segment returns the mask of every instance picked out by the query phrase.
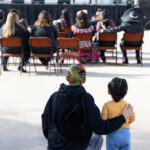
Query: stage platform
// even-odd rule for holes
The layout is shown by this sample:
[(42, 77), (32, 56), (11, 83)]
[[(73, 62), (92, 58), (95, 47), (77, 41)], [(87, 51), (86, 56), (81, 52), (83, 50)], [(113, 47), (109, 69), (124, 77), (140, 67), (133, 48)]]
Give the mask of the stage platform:
[(21, 14), (21, 18), (24, 17), (27, 19), (29, 24), (33, 24), (35, 22), (40, 11), (45, 10), (49, 11), (52, 15), (53, 20), (58, 19), (60, 16), (61, 10), (65, 8), (66, 8), (69, 10), (72, 23), (75, 23), (76, 12), (80, 10), (81, 9), (87, 9), (90, 17), (95, 13), (98, 8), (105, 8), (109, 13), (112, 19), (115, 21), (116, 25), (120, 24), (119, 23), (120, 18), (123, 13), (129, 7), (125, 6), (117, 6), (111, 5), (113, 6), (95, 5), (61, 5), (55, 4), (51, 5), (45, 4), (0, 4), (0, 9), (4, 10), (6, 14), (8, 13), (10, 9), (15, 8), (19, 10)]

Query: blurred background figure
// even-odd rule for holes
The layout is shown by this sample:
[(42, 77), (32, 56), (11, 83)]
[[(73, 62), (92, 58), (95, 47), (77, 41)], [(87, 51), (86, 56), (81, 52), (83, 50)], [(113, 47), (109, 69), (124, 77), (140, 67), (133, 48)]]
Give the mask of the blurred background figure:
[[(41, 11), (38, 17), (38, 18), (34, 24), (33, 28), (32, 26), (32, 31), (31, 35), (35, 37), (49, 37), (51, 39), (53, 51), (51, 52), (54, 53), (57, 51), (57, 40), (58, 32), (56, 28), (53, 24), (52, 20), (51, 15), (48, 11), (44, 10), (42, 11)], [(51, 53), (50, 49), (48, 48), (50, 47), (43, 47), (45, 48), (41, 48), (39, 49), (40, 48), (31, 49), (35, 52), (33, 53), (36, 53), (36, 49), (38, 49), (38, 54), (39, 53), (44, 54)], [(49, 60), (50, 62), (49, 58), (39, 58), (39, 59), (42, 63), (43, 65), (47, 67), (48, 65)]]
[[(116, 26), (115, 23), (110, 17), (107, 11), (108, 10), (102, 9), (98, 9), (96, 13), (96, 17), (97, 21), (96, 30), (97, 32), (102, 29), (103, 29), (102, 24), (103, 21), (107, 19), (107, 22), (109, 22), (109, 26), (112, 28), (114, 28)], [(106, 62), (105, 51), (103, 50), (100, 51), (100, 56), (104, 64)], [(95, 38), (92, 39), (96, 39), (96, 35), (95, 34)]]
[[(6, 22), (2, 28), (2, 33), (1, 33), (2, 35), (0, 36), (8, 38), (9, 37), (20, 37), (22, 41), (23, 46), (24, 58), (26, 60), (20, 60), (23, 61), (22, 63), (20, 62), (18, 69), (18, 70), (22, 70), (22, 72), (26, 72), (26, 70), (24, 70), (23, 66), (25, 65), (24, 62), (26, 62), (27, 62), (30, 56), (30, 48), (28, 43), (29, 38), (29, 34), (26, 33), (24, 27), (19, 24), (18, 23), (18, 17), (16, 13), (14, 12), (9, 12), (7, 16)], [(16, 48), (12, 47), (3, 47), (3, 53), (21, 53), (21, 49), (20, 47)], [(3, 63), (3, 69), (4, 71), (8, 71), (7, 66), (8, 57), (4, 57), (3, 60), (4, 60)]]
[[(72, 25), (71, 29), (72, 29), (73, 34), (77, 34), (75, 33), (79, 34), (90, 33), (93, 35), (95, 34), (95, 30), (93, 25), (91, 25), (88, 17), (88, 13), (87, 10), (81, 10), (77, 12), (76, 19), (76, 24)], [(90, 51), (86, 50), (81, 50), (80, 53), (80, 59), (81, 63), (87, 63), (92, 61), (92, 59), (97, 60), (98, 56), (98, 54), (93, 52), (93, 54), (90, 49)], [(91, 41), (80, 41), (79, 45), (80, 47), (81, 48), (92, 47), (92, 45)]]
[(4, 18), (5, 14), (3, 10), (1, 8), (0, 11), (0, 29), (4, 23)]
[[(92, 0), (90, 0), (89, 3), (90, 5), (92, 2)], [(95, 4), (97, 4), (97, 0), (95, 0)]]
[[(113, 33), (123, 31), (126, 33), (142, 33), (140, 34), (144, 35), (144, 16), (142, 11), (138, 8), (129, 8), (129, 9), (125, 11), (121, 18), (121, 24), (118, 26), (117, 27), (103, 30), (103, 32), (108, 33)], [(122, 39), (120, 43), (121, 51), (122, 49), (123, 58), (123, 62), (124, 64), (128, 64), (128, 59), (126, 49), (125, 51), (124, 46), (137, 47), (141, 46), (143, 42), (142, 40), (138, 41), (134, 41), (134, 38), (133, 41), (126, 41)], [(140, 56), (140, 52), (139, 50), (135, 50), (136, 54), (137, 63), (140, 64), (141, 62)]]
[(96, 31), (96, 29), (97, 21), (96, 16), (97, 15), (93, 15), (91, 18), (90, 22), (94, 27)]
[(70, 27), (71, 25), (70, 24), (70, 20), (69, 13), (67, 9), (63, 9), (61, 13), (61, 15), (59, 21), (61, 24), (62, 29), (64, 27)]

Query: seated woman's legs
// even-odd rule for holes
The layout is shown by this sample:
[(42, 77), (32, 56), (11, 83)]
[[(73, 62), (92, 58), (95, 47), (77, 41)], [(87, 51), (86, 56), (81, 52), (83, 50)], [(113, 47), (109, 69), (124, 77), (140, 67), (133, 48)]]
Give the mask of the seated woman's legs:
[(137, 63), (140, 64), (141, 64), (140, 51), (139, 50), (135, 50), (136, 54)]
[(8, 71), (7, 66), (8, 58), (10, 57), (5, 57), (1, 56), (2, 63), (3, 67), (3, 71)]
[(106, 50), (100, 50), (100, 56), (104, 64), (106, 62), (105, 51)]
[(51, 60), (47, 58), (39, 58), (39, 59), (44, 66), (47, 66), (49, 61)]

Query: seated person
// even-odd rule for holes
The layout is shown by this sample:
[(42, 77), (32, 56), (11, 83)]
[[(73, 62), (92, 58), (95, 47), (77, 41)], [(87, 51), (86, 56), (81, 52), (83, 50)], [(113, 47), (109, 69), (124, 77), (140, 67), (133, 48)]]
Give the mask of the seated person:
[[(123, 31), (126, 33), (142, 33), (144, 36), (144, 19), (143, 12), (138, 8), (131, 8), (129, 9), (125, 12), (124, 13), (122, 17), (121, 18), (122, 23), (118, 26), (117, 27), (103, 30), (103, 32), (108, 33), (113, 33)], [(123, 54), (123, 59), (124, 59), (123, 63), (126, 64), (128, 64), (128, 60), (126, 50), (124, 50), (124, 46), (133, 46), (133, 47), (137, 46), (141, 46), (143, 42), (144, 41), (134, 41), (134, 39), (133, 38), (133, 42), (130, 42), (122, 40), (120, 44), (121, 49)], [(137, 63), (139, 64), (141, 63), (140, 56), (140, 52), (139, 50), (135, 50), (136, 54)]]
[[(51, 40), (52, 44), (52, 53), (58, 52), (57, 51), (57, 40), (58, 32), (55, 26), (53, 26), (51, 16), (47, 11), (43, 10), (44, 11), (41, 11), (36, 22), (35, 21), (33, 28), (32, 26), (32, 30), (31, 35), (35, 37), (49, 37)], [(48, 54), (51, 53), (50, 49), (43, 47), (45, 48), (40, 48), (38, 51), (38, 53), (44, 54)], [(49, 58), (40, 58), (38, 59), (42, 62), (43, 66), (44, 64), (47, 68), (48, 64), (49, 60), (50, 62)], [(34, 52), (36, 53), (36, 49), (37, 49), (39, 48), (35, 48)]]
[[(30, 56), (30, 48), (28, 43), (29, 38), (29, 34), (27, 34), (22, 26), (18, 24), (18, 17), (19, 17), (16, 13), (12, 12), (9, 12), (7, 16), (6, 23), (3, 25), (2, 30), (2, 34), (1, 32), (2, 37), (17, 37), (21, 38), (23, 46), (24, 58), (25, 59), (20, 61), (24, 61), (22, 63), (20, 62), (18, 69), (18, 70), (22, 70), (22, 72), (26, 72), (26, 70), (22, 67), (25, 65), (24, 62), (27, 62)], [(21, 53), (21, 49), (19, 47), (14, 49), (13, 47), (3, 47), (3, 53)], [(9, 70), (7, 68), (7, 65), (8, 57), (4, 57), (3, 60), (3, 70), (5, 71)]]

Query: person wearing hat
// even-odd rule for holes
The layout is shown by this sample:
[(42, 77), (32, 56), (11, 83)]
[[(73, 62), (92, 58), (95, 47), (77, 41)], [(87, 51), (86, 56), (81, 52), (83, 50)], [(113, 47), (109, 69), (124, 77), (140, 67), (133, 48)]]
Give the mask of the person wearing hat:
[[(142, 11), (138, 8), (129, 8), (129, 9), (125, 11), (121, 18), (121, 24), (118, 26), (117, 27), (103, 30), (104, 33), (114, 33), (118, 32), (123, 31), (126, 33), (142, 33), (144, 36), (144, 16)], [(131, 47), (141, 46), (143, 42), (143, 41), (139, 40), (141, 41), (134, 41), (134, 38), (133, 41), (128, 42), (128, 41), (121, 40), (120, 46), (122, 51), (124, 61), (123, 62), (124, 64), (128, 64), (128, 62), (127, 53), (125, 49), (124, 51), (124, 46), (133, 46)], [(140, 64), (141, 62), (140, 56), (140, 52), (139, 50), (135, 50), (136, 54), (137, 63)]]
[(125, 107), (121, 115), (117, 117), (107, 120), (102, 120), (100, 116), (100, 111), (97, 105), (95, 104), (94, 99), (91, 94), (88, 93), (82, 85), (86, 82), (86, 71), (84, 66), (79, 64), (71, 65), (66, 75), (66, 79), (70, 85), (61, 84), (59, 90), (53, 93), (49, 99), (45, 107), (44, 111), (42, 115), (42, 127), (43, 133), (45, 137), (48, 141), (48, 150), (100, 150), (102, 145), (102, 138), (101, 134), (108, 134), (120, 128), (126, 121), (126, 119), (134, 115), (133, 110), (131, 106), (127, 109), (128, 106)]

